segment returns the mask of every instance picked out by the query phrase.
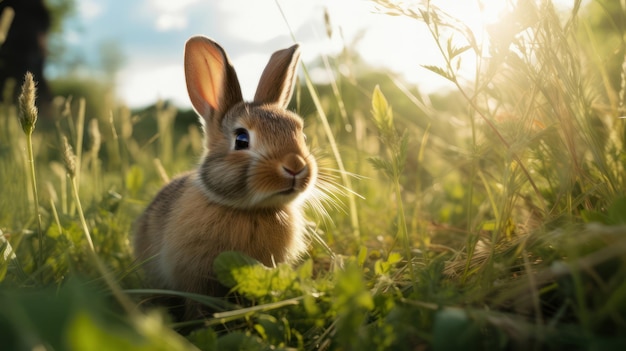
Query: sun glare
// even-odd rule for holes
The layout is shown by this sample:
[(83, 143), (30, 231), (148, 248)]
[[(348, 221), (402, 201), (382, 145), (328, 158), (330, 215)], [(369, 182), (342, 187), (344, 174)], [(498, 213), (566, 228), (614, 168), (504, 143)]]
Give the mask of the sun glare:
[(487, 39), (485, 35), (487, 26), (493, 25), (501, 19), (507, 8), (510, 5), (508, 0), (449, 0), (447, 1), (437, 1), (431, 2), (455, 19), (467, 26), (479, 42), (482, 43)]
[[(424, 91), (434, 91), (450, 83), (419, 66), (426, 65), (439, 65), (442, 58), (427, 27), (423, 22), (404, 16), (388, 16), (376, 11), (374, 3), (361, 0), (317, 0), (303, 4), (279, 0), (280, 12), (273, 0), (258, 1), (236, 0), (218, 3), (201, 11), (198, 0), (185, 0), (172, 4), (164, 0), (146, 0), (152, 7), (156, 29), (160, 33), (187, 32), (191, 34), (202, 33), (220, 38), (231, 51), (233, 60), (237, 64), (245, 95), (250, 96), (271, 50), (290, 43), (287, 24), (281, 15), (281, 11), (302, 46), (303, 63), (312, 62), (321, 55), (335, 55), (347, 45), (368, 63), (378, 68), (399, 73), (411, 83), (418, 84)], [(431, 0), (430, 3), (469, 28), (483, 50), (488, 48), (486, 28), (500, 20), (513, 0)], [(145, 63), (136, 63), (129, 79), (124, 81), (124, 91), (146, 91), (146, 95), (154, 93), (154, 85), (142, 84), (155, 77), (155, 68), (147, 69)], [(189, 104), (184, 85), (173, 86), (169, 83), (166, 88), (173, 91), (161, 91), (159, 96), (170, 97), (182, 104)], [(426, 8), (428, 0), (386, 0), (397, 5)], [(330, 14), (329, 20), (334, 29), (332, 38), (326, 38), (324, 19), (325, 10)], [(210, 13), (205, 25), (193, 20), (192, 11)], [(473, 68), (473, 59), (468, 52), (463, 58), (462, 69), (466, 71)], [(467, 45), (462, 36), (454, 32), (453, 43), (459, 47)], [(168, 69), (159, 72), (163, 75), (161, 81), (169, 81), (173, 72)], [(321, 83), (331, 78), (321, 72), (317, 77)], [(143, 103), (136, 94), (131, 96), (134, 103)], [(271, 43), (266, 46), (254, 46), (253, 43)], [(167, 62), (169, 67), (180, 62)], [(137, 87), (148, 85), (143, 90)]]
[[(443, 59), (429, 30), (425, 23), (406, 16), (387, 16), (384, 8), (379, 7), (378, 15), (364, 16), (349, 15), (339, 18), (344, 26), (358, 29), (367, 28), (358, 45), (358, 51), (368, 61), (402, 74), (408, 81), (419, 85), (421, 90), (433, 92), (450, 85), (450, 81), (419, 67), (424, 65), (441, 66)], [(429, 4), (448, 16), (449, 20), (469, 28), (479, 47), (486, 53), (489, 47), (487, 29), (499, 22), (512, 5), (510, 0), (433, 0), (429, 2), (424, 0), (403, 1), (387, 0), (387, 2), (405, 9), (418, 10), (425, 10)], [(474, 76), (476, 57), (476, 52), (466, 52), (463, 56), (459, 73), (463, 76), (470, 78)], [(458, 47), (469, 45), (465, 37), (459, 32), (443, 32), (447, 29), (442, 29), (441, 38), (451, 37), (452, 43)]]

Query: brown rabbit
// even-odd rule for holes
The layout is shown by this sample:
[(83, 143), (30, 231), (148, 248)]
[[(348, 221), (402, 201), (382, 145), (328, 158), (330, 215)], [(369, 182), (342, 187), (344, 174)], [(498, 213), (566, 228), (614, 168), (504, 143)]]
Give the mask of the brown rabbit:
[(174, 179), (160, 191), (136, 224), (134, 243), (136, 257), (143, 262), (146, 275), (153, 287), (205, 294), (216, 294), (218, 287), (212, 271), (213, 261), (220, 252), (231, 250), (242, 252), (269, 266), (279, 262), (294, 262), (306, 250), (305, 229), (302, 206), (318, 178), (316, 161), (306, 146), (302, 118), (285, 109), (292, 95), (299, 55), (298, 45), (273, 53), (261, 77), (253, 102), (244, 102), (236, 73), (223, 49), (215, 42), (205, 37), (195, 36), (186, 42), (184, 63), (187, 88), (192, 103), (202, 122), (206, 140), (206, 150), (198, 168)]

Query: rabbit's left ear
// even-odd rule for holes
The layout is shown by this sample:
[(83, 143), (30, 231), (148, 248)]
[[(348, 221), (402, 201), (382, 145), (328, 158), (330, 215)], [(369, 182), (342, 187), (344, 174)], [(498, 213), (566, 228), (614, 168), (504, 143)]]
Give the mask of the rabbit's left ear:
[(280, 107), (286, 108), (291, 98), (294, 88), (296, 77), (296, 70), (300, 55), (299, 45), (295, 43), (292, 47), (275, 52), (271, 57), (261, 76), (253, 102), (260, 103), (278, 104)]

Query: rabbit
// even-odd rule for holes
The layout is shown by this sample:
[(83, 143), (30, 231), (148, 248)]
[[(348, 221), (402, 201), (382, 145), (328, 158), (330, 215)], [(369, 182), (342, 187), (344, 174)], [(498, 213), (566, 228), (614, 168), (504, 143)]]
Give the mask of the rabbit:
[(213, 40), (203, 36), (193, 36), (185, 44), (184, 65), (187, 90), (193, 106), (200, 118), (205, 137), (205, 151), (197, 168), (175, 178), (160, 191), (136, 222), (133, 243), (136, 258), (142, 263), (147, 278), (153, 287), (215, 296), (220, 290), (212, 269), (214, 260), (222, 251), (239, 251), (269, 266), (282, 262), (295, 263), (307, 249), (307, 243), (303, 206), (315, 185), (318, 171), (316, 160), (306, 146), (302, 117), (286, 109), (293, 92), (300, 53), (298, 44), (274, 53), (262, 73), (253, 101), (244, 103), (237, 75), (223, 48)]

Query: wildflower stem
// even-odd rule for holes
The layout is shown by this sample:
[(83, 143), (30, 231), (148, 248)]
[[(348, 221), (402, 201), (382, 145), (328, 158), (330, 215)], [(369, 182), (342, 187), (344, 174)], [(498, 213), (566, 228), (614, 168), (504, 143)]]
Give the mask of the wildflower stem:
[[(334, 157), (340, 172), (343, 183), (348, 189), (352, 189), (351, 181), (347, 173), (336, 141), (316, 90), (313, 84), (308, 71), (305, 65), (301, 64), (303, 71), (306, 85), (308, 89), (316, 109), (324, 131), (327, 137)], [(347, 193), (348, 198), (350, 215), (350, 219), (354, 237), (360, 241), (361, 235), (360, 225), (355, 195), (352, 191)], [(292, 38), (295, 42), (295, 35), (283, 10), (278, 1), (275, 1), (283, 19), (288, 28)]]
[(34, 161), (34, 155), (32, 143), (32, 131), (25, 133), (26, 137), (27, 152), (28, 162), (28, 166), (30, 173), (30, 177), (34, 200), (35, 214), (37, 220), (38, 230), (38, 247), (37, 264), (36, 266), (38, 270), (43, 264), (43, 234), (41, 217), (39, 207), (38, 193), (37, 188), (35, 168)]
[(78, 193), (78, 188), (76, 184), (76, 180), (75, 177), (70, 176), (70, 182), (74, 199), (75, 204), (76, 204), (82, 228), (89, 245), (91, 251), (95, 253), (95, 248), (87, 224), (82, 208)]
[(112, 276), (104, 264), (97, 255), (91, 236), (90, 231), (85, 218), (78, 192), (78, 188), (76, 184), (76, 177), (69, 174), (72, 192), (78, 213), (82, 228), (90, 249), (89, 251), (89, 255), (92, 259), (101, 275), (114, 297), (127, 312), (132, 315), (136, 315), (137, 311), (134, 305), (122, 291), (122, 290)]
[(136, 309), (130, 300), (125, 296), (115, 280), (111, 276), (106, 266), (102, 263), (97, 255), (89, 229), (88, 225), (85, 218), (79, 195), (77, 183), (77, 172), (76, 157), (66, 137), (63, 135), (63, 156), (67, 174), (70, 180), (70, 184), (75, 206), (79, 216), (83, 232), (87, 240), (89, 247), (89, 256), (93, 261), (105, 282), (111, 291), (113, 295), (124, 309), (130, 314), (136, 315)]
[(36, 83), (32, 74), (28, 71), (24, 77), (24, 81), (21, 89), (21, 93), (18, 98), (19, 116), (19, 120), (26, 138), (28, 165), (30, 176), (32, 190), (34, 199), (35, 215), (37, 219), (38, 229), (38, 253), (36, 263), (36, 269), (39, 269), (43, 264), (43, 233), (39, 206), (33, 149), (32, 136), (36, 123), (38, 115), (38, 110), (35, 104), (36, 98)]
[(397, 237), (402, 241), (402, 245), (405, 251), (406, 258), (408, 263), (409, 273), (412, 279), (412, 282), (417, 282), (417, 277), (413, 266), (412, 253), (412, 246), (407, 227), (406, 215), (405, 214), (402, 192), (402, 188), (400, 183), (399, 174), (396, 174), (394, 181), (394, 189), (396, 200), (396, 204), (398, 212), (398, 230)]

